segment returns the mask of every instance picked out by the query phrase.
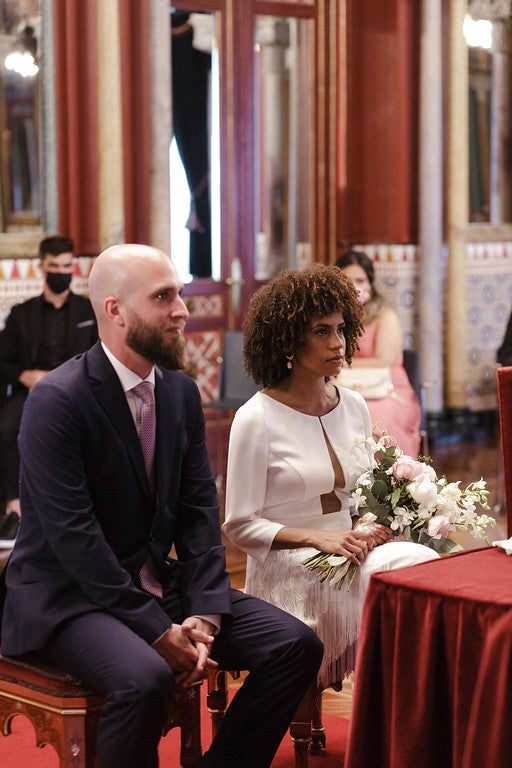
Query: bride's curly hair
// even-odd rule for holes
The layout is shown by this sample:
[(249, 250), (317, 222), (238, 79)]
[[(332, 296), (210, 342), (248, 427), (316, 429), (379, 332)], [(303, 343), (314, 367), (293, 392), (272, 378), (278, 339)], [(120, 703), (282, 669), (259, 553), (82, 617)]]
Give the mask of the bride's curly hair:
[(287, 358), (293, 356), (298, 348), (304, 343), (306, 333), (314, 321), (341, 312), (345, 323), (344, 335), (346, 342), (345, 360), (349, 365), (358, 346), (358, 338), (363, 333), (362, 308), (353, 284), (338, 267), (317, 264), (303, 269), (291, 269), (280, 272), (252, 296), (244, 324), (243, 364), (246, 371), (256, 383), (265, 386), (275, 386), (291, 373), (287, 366)]

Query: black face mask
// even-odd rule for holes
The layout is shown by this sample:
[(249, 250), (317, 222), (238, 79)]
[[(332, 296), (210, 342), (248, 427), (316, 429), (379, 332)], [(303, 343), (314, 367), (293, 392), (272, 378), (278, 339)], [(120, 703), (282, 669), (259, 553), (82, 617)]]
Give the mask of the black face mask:
[(46, 275), (46, 282), (51, 291), (56, 294), (60, 294), (69, 289), (71, 281), (72, 275), (69, 273), (58, 273), (48, 272)]

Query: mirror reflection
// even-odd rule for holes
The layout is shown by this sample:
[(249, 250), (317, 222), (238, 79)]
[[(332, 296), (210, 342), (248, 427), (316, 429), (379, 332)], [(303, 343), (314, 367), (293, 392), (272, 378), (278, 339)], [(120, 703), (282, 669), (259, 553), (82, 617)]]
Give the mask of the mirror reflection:
[(474, 19), (468, 13), (464, 23), (464, 33), (468, 47), (468, 70), (469, 146), (469, 222), (498, 225), (512, 222), (512, 196), (511, 192), (512, 172), (510, 165), (510, 148), (512, 133), (512, 113), (510, 97), (512, 59), (510, 49), (510, 20), (506, 18), (487, 19), (479, 17)]
[(219, 183), (219, 112), (218, 95), (219, 89), (218, 56), (216, 40), (216, 14), (171, 8), (172, 98), (173, 134), (170, 153), (171, 199), (171, 249), (179, 270), (190, 278), (218, 277), (220, 270), (219, 242), (220, 234)]
[(312, 148), (314, 144), (312, 112), (313, 30), (311, 20), (274, 16), (257, 16), (255, 27), (254, 56), (255, 152), (255, 274), (257, 279), (266, 279), (285, 267), (302, 266), (311, 262), (312, 212), (310, 202), (312, 198)]
[(0, 0), (0, 78), (1, 186), (1, 229), (5, 232), (23, 226), (39, 224), (41, 212), (39, 149), (39, 88), (38, 43), (40, 28), (39, 0), (14, 1), (10, 0)]
[[(468, 39), (473, 42), (468, 43), (468, 67), (469, 150), (470, 212), (470, 222), (490, 222), (490, 203), (491, 139), (490, 132), (491, 110), (492, 76), (492, 57), (490, 51), (482, 47), (483, 39), (475, 37), (473, 33)], [(469, 20), (466, 24), (467, 36), (474, 27), (468, 28)]]

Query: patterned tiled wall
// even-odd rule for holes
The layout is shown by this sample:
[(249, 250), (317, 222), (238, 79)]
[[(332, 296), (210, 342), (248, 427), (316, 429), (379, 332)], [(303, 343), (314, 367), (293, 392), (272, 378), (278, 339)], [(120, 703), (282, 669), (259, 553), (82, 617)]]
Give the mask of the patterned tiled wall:
[(397, 312), (400, 318), (404, 334), (404, 348), (417, 349), (417, 342), (415, 336), (417, 321), (415, 298), (417, 291), (418, 277), (417, 248), (413, 245), (373, 245), (369, 246), (353, 246), (365, 252), (375, 263), (376, 287), (389, 303)]
[(189, 372), (197, 382), (200, 391), (203, 404), (215, 402), (219, 397), (221, 350), (221, 335), (219, 331), (195, 331), (186, 333), (188, 356), (190, 363)]
[[(468, 338), (467, 357), (468, 374), (467, 407), (474, 411), (488, 410), (497, 408), (495, 374), (496, 368), (495, 359), (496, 349), (500, 345), (512, 305), (512, 242), (468, 244), (466, 273)], [(377, 284), (392, 306), (397, 310), (404, 329), (404, 342), (407, 347), (416, 348), (418, 273), (417, 248), (413, 245), (379, 245), (359, 245), (375, 262)], [(205, 405), (218, 399), (221, 346), (221, 332), (216, 330), (187, 332), (187, 341), (192, 375), (197, 379)], [(5, 318), (13, 305), (41, 292), (42, 282), (38, 267), (38, 259), (0, 259), (0, 330), (3, 326)], [(223, 310), (222, 295), (190, 296), (192, 316), (221, 318)], [(92, 263), (91, 257), (77, 259), (72, 285), (74, 292), (87, 294), (87, 279)]]
[[(222, 344), (222, 330), (208, 330), (206, 331), (187, 331), (186, 335), (188, 354), (190, 365), (189, 372), (197, 382), (201, 394), (203, 405), (213, 403), (219, 399)], [(220, 326), (224, 326), (224, 303), (222, 294), (187, 294), (185, 298), (190, 317), (205, 320), (215, 319)]]
[(467, 245), (467, 292), (468, 312), (467, 355), (468, 375), (467, 404), (469, 409), (477, 411), (497, 408), (496, 385), (496, 349), (500, 346), (512, 306), (512, 243), (481, 243)]
[[(39, 258), (0, 259), (0, 331), (4, 326), (6, 318), (13, 306), (41, 293), (43, 288), (43, 280), (39, 270)], [(221, 344), (219, 331), (206, 331), (187, 333), (187, 345), (190, 363), (190, 372), (198, 382), (204, 404), (218, 399)], [(203, 317), (222, 317), (222, 296), (192, 296), (191, 315)], [(87, 295), (87, 280), (93, 261), (91, 257), (79, 257), (75, 264), (72, 283), (72, 291), (82, 295)]]
[[(492, 410), (497, 408), (495, 351), (500, 344), (512, 306), (512, 242), (492, 242), (467, 245), (466, 297), (467, 307), (467, 389), (466, 406), (473, 411)], [(416, 334), (417, 318), (418, 266), (416, 246), (365, 245), (360, 247), (374, 260), (378, 287), (398, 313), (404, 329), (404, 345), (413, 348), (419, 348)]]
[[(13, 305), (18, 304), (42, 292), (43, 282), (39, 268), (39, 258), (31, 259), (19, 258), (21, 259), (0, 259), (0, 330), (4, 328), (5, 320)], [(72, 283), (72, 290), (78, 294), (87, 295), (87, 279), (92, 263), (92, 257), (85, 257), (76, 259)]]

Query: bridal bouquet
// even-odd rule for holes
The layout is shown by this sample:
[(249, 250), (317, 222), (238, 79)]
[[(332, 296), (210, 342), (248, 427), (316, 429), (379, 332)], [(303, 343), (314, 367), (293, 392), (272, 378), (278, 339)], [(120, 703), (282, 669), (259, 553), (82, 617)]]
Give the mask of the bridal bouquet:
[[(414, 459), (404, 454), (390, 435), (384, 433), (377, 442), (372, 438), (356, 438), (356, 445), (360, 448), (366, 445), (370, 454), (370, 466), (364, 470), (362, 466), (352, 497), (356, 511), (360, 518), (357, 529), (368, 528), (377, 523), (390, 527), (395, 536), (428, 546), (441, 554), (454, 552), (463, 548), (447, 536), (452, 531), (463, 531), (487, 544), (486, 528), (496, 524), (495, 519), (485, 514), (477, 514), (477, 507), (488, 510), (486, 483), (483, 479), (469, 484), (465, 489), (460, 488), (460, 481), (449, 483), (445, 477), (438, 478), (432, 466), (420, 458)], [(318, 571), (320, 579), (339, 589), (344, 585), (349, 589), (359, 566), (343, 556), (320, 552), (303, 561), (303, 566), (312, 571)]]

